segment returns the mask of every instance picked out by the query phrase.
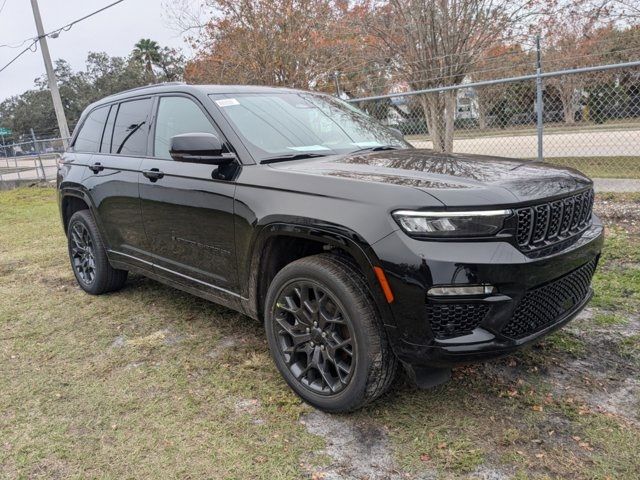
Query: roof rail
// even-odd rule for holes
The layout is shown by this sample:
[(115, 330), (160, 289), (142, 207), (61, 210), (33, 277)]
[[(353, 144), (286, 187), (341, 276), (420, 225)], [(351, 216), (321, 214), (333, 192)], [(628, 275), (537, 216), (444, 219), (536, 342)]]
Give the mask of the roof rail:
[(155, 84), (151, 84), (133, 88), (112, 94), (103, 98), (109, 98), (114, 96), (145, 89), (155, 87), (165, 86), (180, 85), (187, 85), (187, 83), (182, 81), (174, 81), (170, 82), (164, 82)]

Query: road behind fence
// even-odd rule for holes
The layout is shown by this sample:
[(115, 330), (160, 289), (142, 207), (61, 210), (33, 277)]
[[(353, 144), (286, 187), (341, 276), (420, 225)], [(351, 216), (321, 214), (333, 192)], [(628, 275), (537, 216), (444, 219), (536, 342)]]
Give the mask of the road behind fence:
[(19, 183), (23, 181), (47, 181), (54, 180), (56, 175), (57, 162), (64, 150), (62, 139), (54, 138), (38, 139), (34, 136), (31, 140), (0, 145), (0, 182)]
[(348, 100), (386, 125), (399, 129), (414, 146), (448, 152), (500, 156), (543, 160), (576, 168), (593, 177), (608, 178), (640, 179), (640, 61), (486, 81), (471, 82), (412, 92), (404, 92)]

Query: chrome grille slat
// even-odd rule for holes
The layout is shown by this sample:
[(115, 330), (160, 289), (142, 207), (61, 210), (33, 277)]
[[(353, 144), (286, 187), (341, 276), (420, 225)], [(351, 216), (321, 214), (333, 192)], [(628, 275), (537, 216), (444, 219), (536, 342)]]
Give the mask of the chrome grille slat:
[(526, 251), (533, 250), (553, 245), (568, 239), (582, 231), (590, 225), (593, 206), (594, 194), (592, 189), (566, 197), (562, 199), (527, 207), (516, 209), (517, 223), (516, 239), (521, 250)]

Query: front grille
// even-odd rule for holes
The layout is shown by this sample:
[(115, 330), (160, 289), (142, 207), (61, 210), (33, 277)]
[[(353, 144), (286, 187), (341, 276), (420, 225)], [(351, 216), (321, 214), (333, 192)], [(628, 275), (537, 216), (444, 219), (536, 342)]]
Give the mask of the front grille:
[(518, 245), (523, 252), (549, 246), (567, 239), (582, 231), (590, 225), (594, 198), (593, 189), (589, 190), (555, 201), (538, 205), (516, 209), (517, 221), (517, 229), (516, 236)]
[(436, 339), (444, 339), (470, 334), (482, 321), (486, 316), (489, 310), (489, 306), (481, 303), (469, 303), (465, 304), (461, 303), (443, 303), (427, 302), (427, 316)]
[(596, 265), (596, 259), (588, 263), (568, 274), (550, 283), (527, 292), (517, 306), (513, 317), (502, 330), (502, 334), (508, 337), (515, 338), (525, 337), (555, 323), (561, 317), (572, 310), (585, 299), (589, 292), (589, 288)]

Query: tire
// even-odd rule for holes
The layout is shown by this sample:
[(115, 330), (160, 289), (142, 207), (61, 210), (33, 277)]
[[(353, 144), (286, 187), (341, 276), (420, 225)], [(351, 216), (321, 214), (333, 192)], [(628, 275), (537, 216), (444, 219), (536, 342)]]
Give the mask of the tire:
[(398, 361), (391, 349), (378, 312), (365, 279), (352, 263), (345, 259), (332, 254), (321, 254), (300, 259), (284, 267), (275, 277), (269, 287), (265, 304), (265, 327), (271, 354), (278, 369), (287, 383), (304, 401), (321, 410), (334, 413), (353, 411), (371, 402), (386, 392), (395, 378)]
[(80, 210), (72, 215), (69, 221), (67, 233), (68, 243), (68, 251), (72, 269), (79, 285), (85, 292), (94, 295), (98, 295), (120, 289), (126, 283), (128, 271), (115, 269), (109, 264), (104, 244), (93, 217), (89, 210)]

